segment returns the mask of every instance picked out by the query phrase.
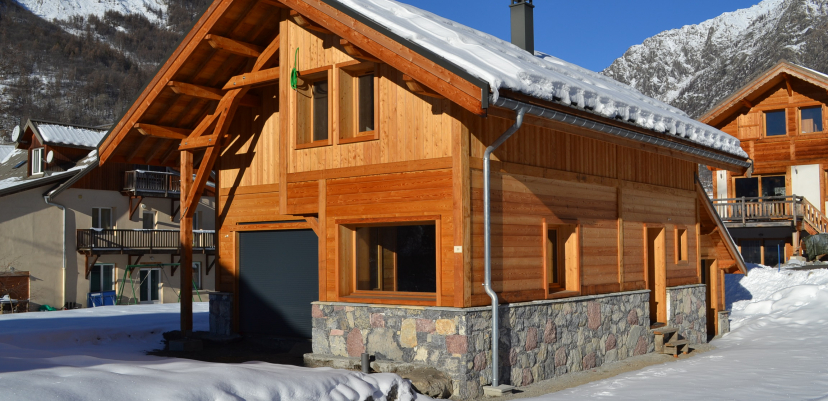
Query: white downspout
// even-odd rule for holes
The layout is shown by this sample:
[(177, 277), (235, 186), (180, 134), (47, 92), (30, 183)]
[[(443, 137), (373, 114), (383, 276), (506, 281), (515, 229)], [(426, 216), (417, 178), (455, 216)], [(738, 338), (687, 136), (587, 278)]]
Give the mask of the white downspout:
[(490, 155), (519, 129), (522, 125), (525, 114), (527, 110), (526, 107), (520, 107), (517, 111), (516, 122), (491, 145), (485, 151), (483, 159), (484, 193), (484, 280), (483, 287), (492, 300), (492, 375), (492, 386), (495, 387), (499, 386), (499, 357), (498, 353), (499, 337), (499, 306), (497, 294), (492, 288), (491, 269), (491, 233), (490, 210), (491, 197), (490, 192)]
[(66, 275), (66, 262), (67, 264), (66, 255), (66, 210), (65, 206), (51, 202), (50, 203), (49, 196), (45, 195), (44, 198), (44, 202), (48, 205), (59, 208), (62, 212), (62, 227), (61, 231), (62, 235), (62, 277), (60, 297), (61, 301), (58, 309), (63, 308), (66, 302), (65, 297)]

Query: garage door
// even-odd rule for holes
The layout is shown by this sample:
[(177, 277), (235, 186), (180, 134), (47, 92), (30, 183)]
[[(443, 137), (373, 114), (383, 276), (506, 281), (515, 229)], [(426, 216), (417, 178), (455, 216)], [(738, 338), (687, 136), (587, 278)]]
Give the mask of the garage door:
[(247, 232), (240, 233), (239, 252), (239, 315), (240, 331), (244, 334), (264, 334), (282, 337), (303, 338), (311, 338), (311, 329), (312, 319), (310, 303), (318, 300), (318, 238), (312, 230), (283, 230), (281, 231)]

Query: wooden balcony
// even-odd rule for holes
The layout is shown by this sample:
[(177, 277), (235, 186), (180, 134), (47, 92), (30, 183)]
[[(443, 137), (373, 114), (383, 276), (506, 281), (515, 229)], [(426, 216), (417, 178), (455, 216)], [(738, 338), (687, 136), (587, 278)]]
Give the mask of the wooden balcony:
[[(155, 254), (179, 254), (179, 230), (116, 230), (78, 229), (76, 235), (77, 251), (81, 253), (98, 255), (107, 254), (128, 254), (132, 255)], [(199, 230), (193, 230), (193, 252), (208, 254), (215, 254), (216, 235), (215, 231)]]
[(753, 227), (772, 227), (789, 226), (807, 230), (812, 234), (828, 232), (828, 218), (818, 209), (802, 196), (793, 195), (781, 197), (749, 197), (722, 199), (714, 199), (713, 203), (722, 220), (728, 228)]
[(130, 195), (134, 196), (172, 198), (176, 199), (180, 198), (180, 176), (172, 173), (147, 171), (143, 170), (125, 171), (124, 191)]

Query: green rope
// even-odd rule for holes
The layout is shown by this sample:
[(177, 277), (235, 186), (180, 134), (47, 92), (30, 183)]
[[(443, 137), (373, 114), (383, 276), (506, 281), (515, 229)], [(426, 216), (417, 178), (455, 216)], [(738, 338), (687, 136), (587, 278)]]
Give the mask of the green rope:
[(291, 71), (290, 76), (290, 83), (291, 87), (293, 90), (297, 90), (298, 84), (299, 73), (298, 68), (298, 59), (299, 49), (298, 46), (295, 52), (295, 63), (294, 67)]

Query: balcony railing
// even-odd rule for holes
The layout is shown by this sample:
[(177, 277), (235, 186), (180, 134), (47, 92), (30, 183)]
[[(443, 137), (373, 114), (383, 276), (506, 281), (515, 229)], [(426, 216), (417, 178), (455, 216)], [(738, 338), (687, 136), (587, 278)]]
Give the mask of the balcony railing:
[[(164, 253), (177, 253), (180, 245), (179, 230), (130, 230), (78, 229), (77, 234), (77, 250), (82, 251), (94, 251), (112, 253), (119, 253), (127, 251), (143, 251), (147, 253), (159, 252)], [(193, 230), (193, 251), (215, 251), (216, 237), (215, 230)]]
[(128, 192), (139, 193), (154, 196), (161, 196), (165, 197), (176, 196), (180, 196), (180, 176), (172, 173), (162, 172), (156, 172), (141, 170), (125, 171), (125, 183), (124, 190)]
[(713, 203), (722, 220), (731, 223), (740, 223), (744, 226), (754, 223), (777, 221), (790, 221), (795, 225), (799, 222), (806, 222), (819, 232), (828, 232), (828, 219), (822, 212), (801, 196), (792, 195), (781, 197), (748, 197), (721, 199), (714, 199)]

